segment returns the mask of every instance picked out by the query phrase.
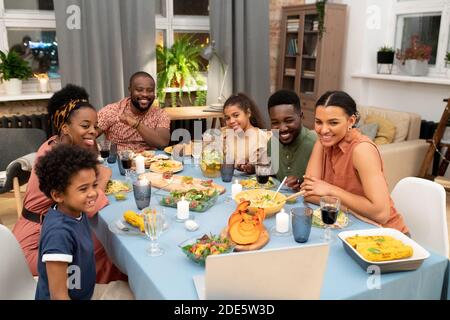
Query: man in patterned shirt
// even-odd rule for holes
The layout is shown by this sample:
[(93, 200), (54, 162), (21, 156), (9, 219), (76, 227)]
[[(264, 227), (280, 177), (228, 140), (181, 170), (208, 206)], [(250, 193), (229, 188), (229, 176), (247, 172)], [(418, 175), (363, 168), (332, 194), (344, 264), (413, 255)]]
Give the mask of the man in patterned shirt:
[(170, 120), (168, 115), (164, 110), (152, 105), (155, 98), (155, 82), (151, 75), (143, 71), (133, 74), (130, 79), (129, 90), (130, 96), (123, 99), (115, 103), (110, 104), (101, 109), (98, 113), (98, 125), (100, 134), (105, 133), (107, 139), (116, 144), (118, 150), (130, 150), (139, 152), (147, 149), (164, 148), (170, 143)]

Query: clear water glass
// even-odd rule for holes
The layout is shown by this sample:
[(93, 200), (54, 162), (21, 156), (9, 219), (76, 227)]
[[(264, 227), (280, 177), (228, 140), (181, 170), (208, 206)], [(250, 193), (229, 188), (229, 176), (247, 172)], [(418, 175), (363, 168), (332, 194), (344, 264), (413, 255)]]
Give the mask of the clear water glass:
[(164, 249), (160, 247), (158, 240), (160, 236), (164, 229), (164, 216), (159, 212), (155, 210), (149, 211), (144, 214), (144, 220), (145, 230), (146, 234), (150, 240), (150, 246), (147, 250), (147, 253), (151, 256), (155, 257), (156, 256), (160, 256), (164, 253)]

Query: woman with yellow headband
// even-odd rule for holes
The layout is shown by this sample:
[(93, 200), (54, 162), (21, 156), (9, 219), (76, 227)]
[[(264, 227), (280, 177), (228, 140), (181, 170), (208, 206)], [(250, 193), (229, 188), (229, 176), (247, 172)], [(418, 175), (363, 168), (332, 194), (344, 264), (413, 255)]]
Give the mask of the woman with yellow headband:
[[(95, 109), (88, 101), (88, 94), (83, 88), (72, 85), (68, 85), (53, 95), (48, 104), (48, 112), (57, 133), (44, 143), (37, 152), (36, 159), (45, 154), (55, 146), (59, 144), (73, 144), (97, 153), (96, 141), (97, 133), (97, 113)], [(23, 250), (30, 269), (33, 275), (37, 276), (38, 247), (42, 222), (48, 210), (54, 203), (40, 191), (38, 178), (33, 168), (26, 190), (22, 215), (14, 227), (13, 231)], [(97, 283), (106, 283), (110, 281), (127, 278), (109, 260), (101, 243), (94, 237), (97, 278)], [(104, 191), (111, 175), (111, 169), (99, 165), (97, 178), (99, 194), (94, 207), (90, 212), (86, 212), (90, 218), (94, 215), (109, 203)]]

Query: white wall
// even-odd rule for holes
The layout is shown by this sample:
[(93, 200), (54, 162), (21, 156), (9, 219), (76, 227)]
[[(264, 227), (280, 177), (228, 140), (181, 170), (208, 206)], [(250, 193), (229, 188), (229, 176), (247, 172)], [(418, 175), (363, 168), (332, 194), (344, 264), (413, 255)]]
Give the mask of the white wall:
[(395, 81), (353, 78), (351, 74), (360, 73), (376, 73), (376, 53), (378, 48), (386, 44), (393, 46), (395, 30), (392, 30), (394, 16), (392, 8), (393, 0), (342, 0), (337, 2), (347, 4), (347, 35), (343, 65), (342, 89), (354, 97), (358, 104), (368, 105), (418, 113), (426, 120), (439, 121), (445, 106), (442, 100), (450, 96), (450, 86), (429, 84), (407, 83)]

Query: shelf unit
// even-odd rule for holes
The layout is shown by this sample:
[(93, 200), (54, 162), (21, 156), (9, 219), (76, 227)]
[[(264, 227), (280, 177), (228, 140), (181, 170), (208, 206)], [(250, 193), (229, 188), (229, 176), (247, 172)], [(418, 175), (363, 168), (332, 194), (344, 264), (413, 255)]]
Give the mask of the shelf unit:
[(324, 23), (325, 29), (322, 38), (319, 37), (318, 26), (318, 16), (315, 4), (288, 6), (282, 8), (281, 38), (280, 45), (280, 59), (278, 70), (277, 89), (285, 88), (295, 91), (300, 97), (304, 114), (303, 124), (310, 129), (314, 127), (314, 111), (315, 101), (325, 92), (329, 90), (339, 90), (341, 86), (341, 69), (345, 31), (346, 11), (348, 6), (341, 4), (327, 4), (325, 8), (325, 19)]

